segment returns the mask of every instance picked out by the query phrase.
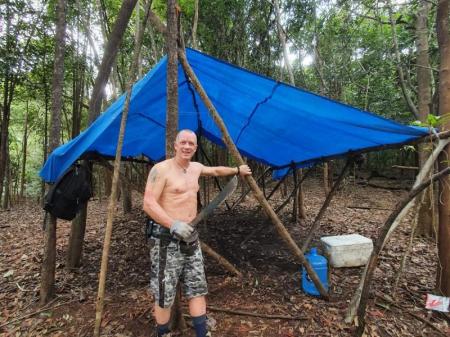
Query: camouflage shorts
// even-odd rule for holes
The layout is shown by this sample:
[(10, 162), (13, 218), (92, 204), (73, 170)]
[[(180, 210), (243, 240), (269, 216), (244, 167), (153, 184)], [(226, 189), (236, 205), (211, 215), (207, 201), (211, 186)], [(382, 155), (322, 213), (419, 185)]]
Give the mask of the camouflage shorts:
[(150, 251), (151, 265), (150, 288), (155, 298), (156, 303), (163, 308), (168, 308), (173, 304), (175, 297), (178, 280), (182, 281), (182, 293), (187, 299), (205, 295), (208, 293), (202, 254), (198, 241), (193, 254), (187, 254), (183, 252), (183, 247), (179, 248), (184, 244), (177, 241), (157, 238), (150, 238)]

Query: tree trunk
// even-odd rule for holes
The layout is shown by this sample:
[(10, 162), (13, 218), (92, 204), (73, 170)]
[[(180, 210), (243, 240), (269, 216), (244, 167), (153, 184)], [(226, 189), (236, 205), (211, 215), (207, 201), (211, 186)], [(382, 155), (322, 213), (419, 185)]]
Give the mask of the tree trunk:
[(194, 16), (192, 28), (192, 45), (194, 49), (198, 49), (197, 34), (198, 17), (199, 11), (199, 0), (194, 0)]
[(107, 82), (111, 72), (111, 68), (114, 63), (121, 42), (137, 0), (124, 0), (121, 7), (113, 29), (109, 36), (102, 61), (92, 91), (92, 95), (89, 103), (89, 107), (88, 126), (97, 118), (100, 113), (103, 96), (103, 91)]
[[(10, 72), (11, 68), (8, 58), (5, 67), (3, 91), (3, 104), (1, 117), (0, 136), (0, 201), (1, 203), (3, 192), (6, 162), (6, 150), (8, 142), (9, 114), (10, 116), (10, 104), (11, 100), (9, 98), (11, 94), (10, 89), (12, 81), (11, 80), (11, 76)], [(11, 17), (10, 6), (8, 2), (6, 4), (6, 42), (7, 50), (11, 50), (13, 41), (10, 30), (11, 30)]]
[[(126, 214), (130, 213), (132, 209), (132, 198), (131, 189), (130, 189), (128, 184), (123, 182), (121, 184), (121, 190), (123, 213)], [(131, 169), (129, 163), (124, 163), (123, 166), (124, 175), (131, 180)]]
[(9, 147), (10, 146), (6, 147), (5, 168), (5, 182), (4, 195), (2, 201), (2, 208), (4, 209), (8, 209), (10, 205), (11, 195), (12, 195), (11, 186), (11, 164), (9, 152)]
[[(109, 36), (102, 61), (98, 71), (97, 77), (95, 81), (89, 105), (88, 126), (97, 118), (100, 113), (103, 96), (103, 92), (111, 72), (112, 65), (114, 64), (118, 50), (137, 0), (124, 0), (121, 7), (113, 29)], [(71, 229), (75, 233), (71, 233), (70, 239), (76, 239), (78, 242), (69, 242), (69, 247), (76, 249), (80, 251), (73, 251), (69, 252), (68, 260), (72, 261), (72, 266), (79, 265), (80, 261), (72, 260), (76, 257), (81, 258), (86, 225), (87, 215), (82, 214), (73, 221)], [(87, 205), (86, 205), (80, 212), (87, 212)], [(84, 223), (79, 222), (84, 220)], [(88, 165), (88, 163), (83, 164)]]
[(29, 102), (27, 99), (26, 106), (26, 107), (24, 119), (24, 129), (22, 143), (23, 146), (22, 151), (22, 160), (21, 175), (20, 190), (19, 195), (21, 199), (24, 197), (25, 188), (26, 172), (27, 149), (28, 131), (28, 124), (29, 106)]
[[(57, 20), (55, 42), (55, 50), (54, 65), (52, 87), (52, 108), (50, 138), (50, 151), (53, 151), (59, 144), (60, 138), (62, 99), (64, 72), (65, 31), (66, 29), (66, 4), (65, 0), (58, 0), (56, 10), (57, 16)], [(47, 216), (45, 235), (45, 245), (42, 265), (41, 276), (40, 301), (41, 305), (46, 304), (54, 295), (55, 271), (56, 245), (56, 218), (50, 215)]]
[[(439, 0), (437, 10), (437, 17), (436, 21), (437, 25), (437, 34), (440, 58), (439, 81), (439, 113), (444, 121), (443, 129), (450, 130), (450, 45), (449, 22), (449, 0)], [(444, 177), (440, 180), (439, 217), (438, 240), (438, 255), (440, 268), (437, 271), (437, 281), (436, 288), (443, 296), (450, 296), (450, 182), (448, 177)], [(447, 145), (441, 157), (440, 164), (440, 170), (449, 166), (448, 161), (450, 157), (450, 145)]]
[[(290, 62), (288, 56), (288, 52), (286, 42), (286, 38), (285, 33), (281, 24), (281, 17), (280, 11), (279, 4), (278, 0), (273, 1), (274, 6), (276, 19), (277, 23), (277, 28), (280, 41), (282, 46), (285, 66), (288, 72), (290, 84), (295, 87), (295, 81), (294, 76)], [(298, 187), (295, 197), (297, 201), (299, 218), (303, 219), (306, 218), (306, 212), (304, 204), (304, 195), (302, 185), (301, 183)], [(300, 180), (302, 175), (302, 171), (300, 168), (299, 173), (299, 178)]]
[[(166, 130), (166, 159), (174, 156), (174, 143), (178, 127), (178, 54), (177, 50), (178, 32), (178, 15), (176, 7), (177, 5), (177, 0), (168, 0), (167, 5), (167, 26), (166, 45), (168, 57), (167, 66), (167, 80), (166, 84), (167, 90)], [(171, 311), (170, 326), (172, 330), (184, 330), (187, 326), (182, 314), (180, 300), (180, 287), (178, 284), (177, 291), (177, 295)]]
[(167, 66), (167, 80), (166, 84), (167, 88), (167, 101), (166, 124), (166, 158), (171, 158), (174, 154), (174, 143), (178, 127), (178, 67), (177, 44), (177, 37), (178, 31), (177, 22), (176, 1), (172, 0), (168, 0), (167, 15), (168, 20), (166, 41), (166, 45), (168, 57)]
[(415, 118), (419, 118), (418, 111), (412, 100), (409, 92), (407, 88), (402, 66), (401, 61), (401, 57), (397, 39), (396, 26), (396, 22), (393, 16), (392, 4), (391, 4), (390, 0), (387, 0), (386, 4), (387, 6), (391, 28), (394, 46), (395, 55), (396, 61), (396, 66), (399, 79), (400, 86), (405, 100), (410, 111), (415, 117)]
[[(431, 101), (431, 72), (429, 60), (428, 39), (428, 16), (431, 3), (426, 0), (421, 0), (416, 21), (417, 66), (418, 98), (418, 112), (420, 121), (425, 122), (430, 111)], [(435, 232), (434, 215), (434, 206), (432, 203), (434, 190), (432, 184), (428, 189), (424, 191), (424, 195), (421, 203), (419, 203), (417, 228), (416, 229), (416, 235), (423, 236), (432, 236)], [(431, 152), (430, 148), (430, 144), (422, 143), (419, 146), (419, 166), (422, 167)]]
[(72, 269), (77, 268), (81, 265), (82, 254), (83, 250), (83, 242), (85, 230), (87, 214), (87, 204), (78, 212), (76, 217), (72, 220), (71, 225), (71, 230), (69, 238), (66, 264), (68, 269)]

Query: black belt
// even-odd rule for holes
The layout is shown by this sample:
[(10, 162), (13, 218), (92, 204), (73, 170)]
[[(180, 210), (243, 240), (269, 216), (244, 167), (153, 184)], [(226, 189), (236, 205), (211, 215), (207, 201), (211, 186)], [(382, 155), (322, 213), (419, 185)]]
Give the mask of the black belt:
[(180, 240), (173, 236), (168, 228), (164, 227), (150, 219), (147, 222), (147, 228), (146, 232), (147, 234), (147, 238), (155, 238), (165, 240), (169, 240), (173, 242), (179, 243), (181, 245), (185, 245), (190, 246), (194, 245), (197, 241), (194, 241), (190, 243)]

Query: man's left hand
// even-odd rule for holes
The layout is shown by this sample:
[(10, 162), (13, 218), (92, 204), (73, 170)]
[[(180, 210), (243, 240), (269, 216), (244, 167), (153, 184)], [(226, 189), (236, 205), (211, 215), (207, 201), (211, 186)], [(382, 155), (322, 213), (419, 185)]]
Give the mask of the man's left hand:
[(239, 168), (239, 175), (242, 176), (247, 176), (252, 174), (252, 172), (249, 166), (245, 164), (244, 165), (240, 165)]

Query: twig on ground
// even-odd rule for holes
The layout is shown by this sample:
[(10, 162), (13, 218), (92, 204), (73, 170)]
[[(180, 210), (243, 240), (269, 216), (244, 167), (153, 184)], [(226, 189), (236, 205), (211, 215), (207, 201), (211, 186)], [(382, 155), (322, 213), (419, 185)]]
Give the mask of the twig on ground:
[(257, 317), (269, 319), (274, 319), (295, 320), (307, 320), (307, 318), (305, 317), (299, 317), (301, 316), (295, 317), (286, 315), (268, 314), (259, 313), (253, 312), (249, 312), (231, 309), (217, 307), (215, 306), (208, 306), (209, 311), (221, 312), (234, 315)]
[(366, 206), (368, 207), (362, 206), (346, 206), (347, 208), (356, 209), (365, 209), (370, 210), (374, 209), (379, 210), (387, 210), (391, 211), (394, 209), (390, 208), (385, 208), (374, 206)]
[(436, 331), (443, 336), (447, 336), (447, 334), (442, 331), (432, 323), (429, 321), (414, 313), (409, 310), (402, 307), (398, 304), (391, 300), (385, 295), (380, 293), (376, 293), (375, 296), (380, 299), (387, 302), (388, 303), (393, 306), (394, 306), (402, 311), (407, 313), (420, 321), (424, 323)]
[(1, 328), (8, 325), (22, 320), (28, 318), (45, 311), (47, 310), (54, 309), (73, 302), (78, 301), (76, 300), (72, 300), (58, 304), (52, 307), (49, 305), (55, 302), (58, 298), (55, 298), (54, 300), (50, 302), (44, 307), (38, 310), (22, 316), (11, 320), (0, 325), (0, 329)]

